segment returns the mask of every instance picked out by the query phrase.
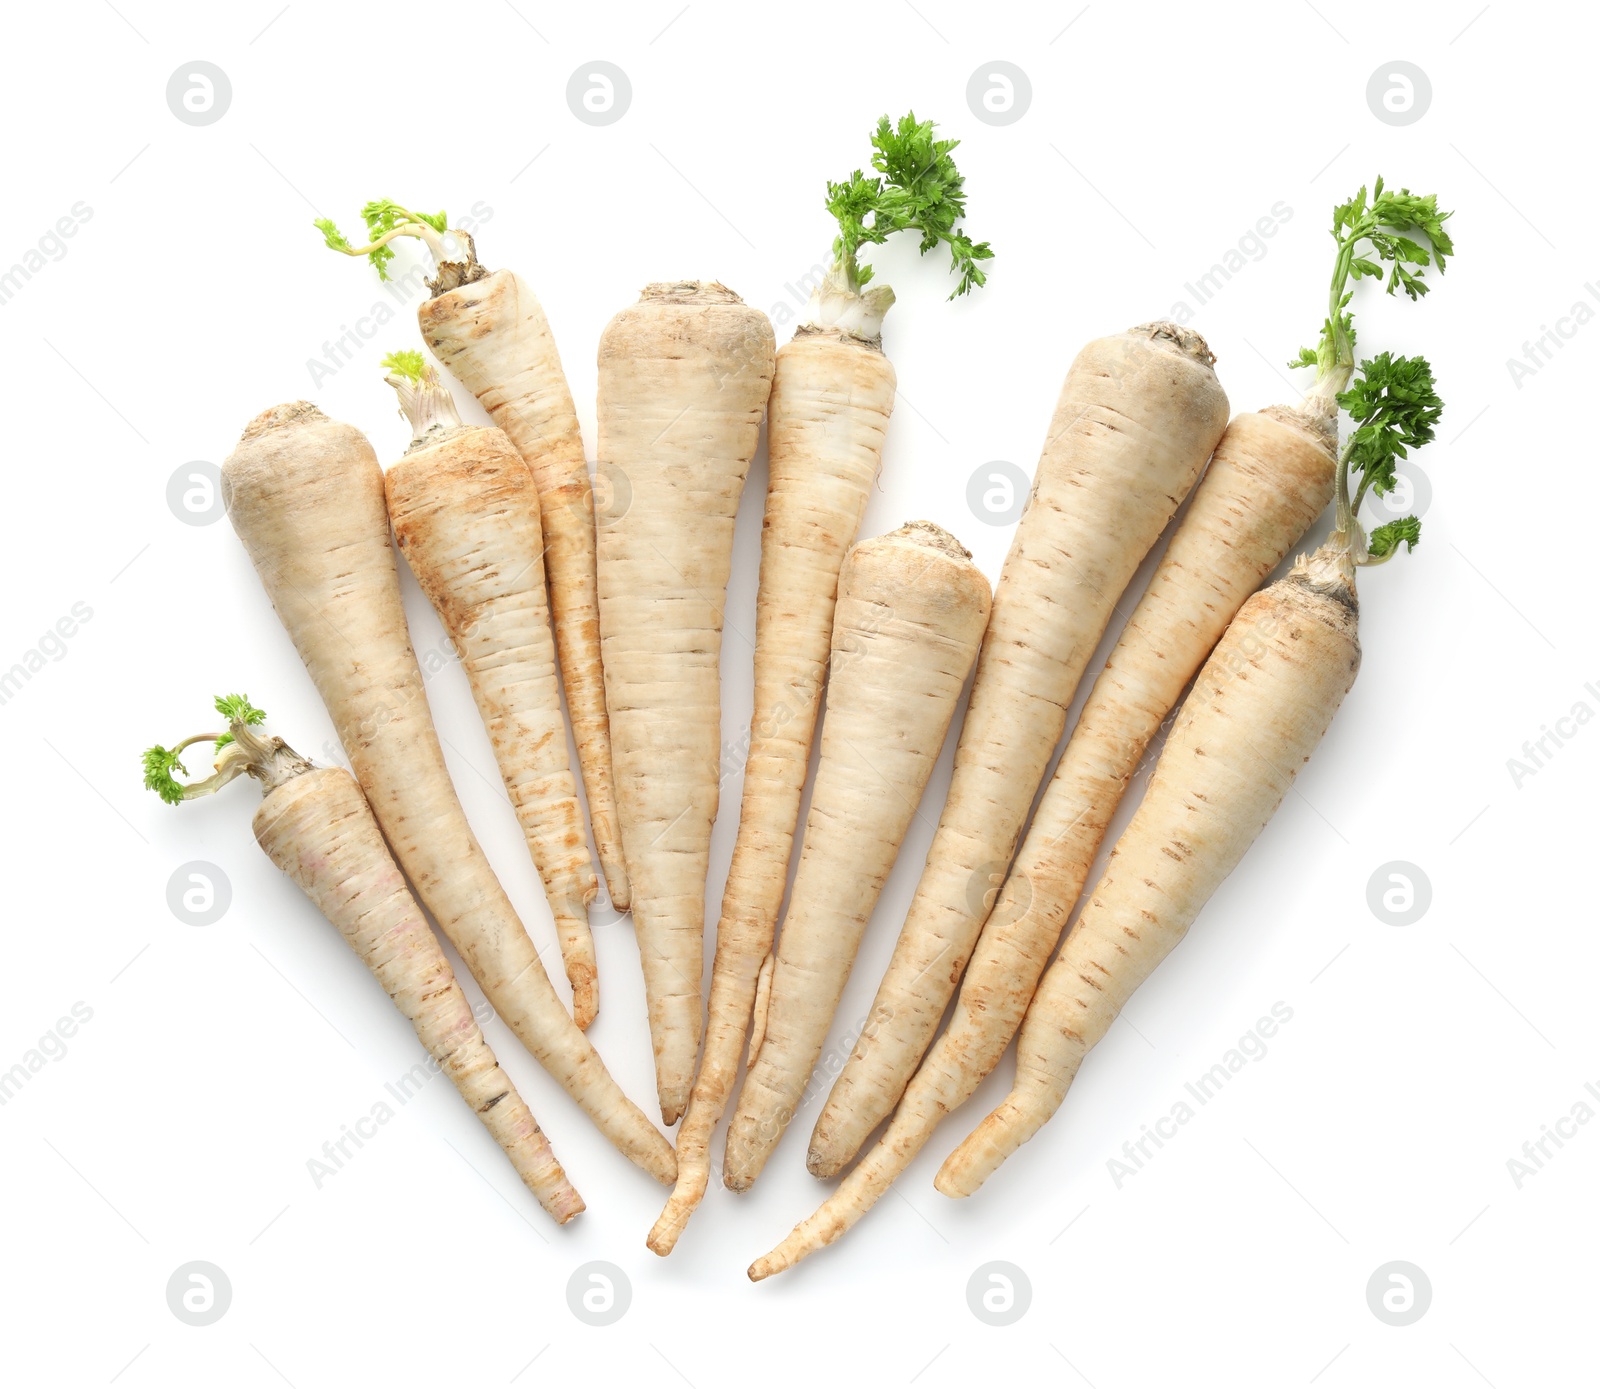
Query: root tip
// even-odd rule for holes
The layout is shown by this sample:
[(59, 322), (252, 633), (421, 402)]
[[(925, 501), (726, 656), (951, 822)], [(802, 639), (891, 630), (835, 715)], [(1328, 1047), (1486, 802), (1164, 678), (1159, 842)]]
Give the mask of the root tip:
[(647, 1236), (646, 1245), (656, 1256), (665, 1257), (672, 1253), (687, 1224), (688, 1219), (694, 1210), (694, 1206), (683, 1207), (676, 1195), (670, 1199)]
[(808, 1152), (806, 1164), (809, 1172), (815, 1177), (822, 1180), (828, 1180), (837, 1176), (843, 1165), (833, 1157), (814, 1151)]
[(970, 1196), (980, 1187), (998, 1164), (985, 1160), (972, 1150), (970, 1138), (954, 1150), (937, 1171), (933, 1184), (938, 1193), (952, 1199), (962, 1199)]
[[(572, 1013), (575, 1024), (581, 1031), (586, 1031), (598, 1014), (598, 987), (597, 972), (590, 952), (589, 958), (573, 958), (566, 963), (566, 973), (573, 997)], [(586, 920), (584, 926), (587, 932)]]

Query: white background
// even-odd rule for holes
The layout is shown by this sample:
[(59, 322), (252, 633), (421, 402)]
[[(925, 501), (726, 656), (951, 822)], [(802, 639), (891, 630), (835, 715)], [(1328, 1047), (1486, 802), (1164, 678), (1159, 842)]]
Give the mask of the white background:
[[(1600, 327), (1586, 327), (1519, 387), (1506, 363), (1589, 292), (1595, 195), (1566, 148), (1591, 128), (1595, 20), (1566, 5), (958, 5), (938, 0), (831, 8), (721, 4), (188, 5), (72, 0), (8, 15), (6, 265), (82, 201), (93, 216), (4, 306), (10, 516), (0, 667), (10, 667), (80, 601), (93, 616), (0, 712), (12, 828), (0, 1071), (20, 1061), (77, 1001), (94, 1016), (0, 1111), (6, 1209), (1, 1358), (8, 1382), (166, 1386), (466, 1382), (813, 1383), (817, 1376), (931, 1387), (1034, 1374), (1071, 1386), (1571, 1384), (1589, 1359), (1600, 1124), (1583, 1127), (1518, 1189), (1506, 1162), (1600, 1083), (1593, 990), (1600, 953), (1587, 886), (1599, 728), (1588, 725), (1518, 789), (1506, 761), (1600, 682), (1587, 554), (1596, 499), (1590, 399)], [(1084, 340), (1191, 304), (1236, 410), (1295, 397), (1282, 362), (1314, 337), (1326, 302), (1329, 209), (1377, 171), (1454, 207), (1459, 259), (1421, 305), (1360, 294), (1362, 348), (1428, 353), (1450, 408), (1421, 464), (1433, 488), (1421, 550), (1361, 579), (1364, 669), (1334, 728), (1261, 841), (1091, 1059), (1057, 1119), (969, 1202), (933, 1192), (937, 1163), (1009, 1084), (1010, 1059), (845, 1243), (758, 1287), (743, 1272), (825, 1193), (802, 1167), (807, 1112), (749, 1196), (713, 1192), (669, 1261), (643, 1248), (664, 1193), (612, 1151), (496, 1021), (487, 1030), (590, 1206), (571, 1228), (552, 1227), (457, 1097), (437, 1081), (318, 1190), (306, 1163), (415, 1062), (417, 1043), (351, 954), (250, 842), (253, 789), (171, 811), (139, 788), (136, 753), (207, 724), (212, 693), (246, 689), (292, 742), (325, 759), (332, 729), (227, 523), (183, 525), (166, 505), (168, 477), (193, 460), (219, 462), (257, 411), (304, 395), (366, 430), (385, 459), (407, 441), (377, 358), (418, 340), (409, 304), (338, 373), (314, 386), (307, 362), (386, 297), (367, 266), (320, 250), (315, 212), (355, 228), (366, 198), (493, 212), (477, 235), (485, 264), (515, 266), (543, 297), (593, 449), (594, 346), (605, 320), (652, 278), (717, 277), (781, 320), (793, 280), (828, 254), (822, 183), (865, 162), (873, 119), (911, 107), (961, 137), (973, 232), (997, 248), (989, 287), (952, 306), (942, 261), (897, 244), (875, 258), (900, 295), (884, 337), (903, 386), (866, 534), (924, 516), (955, 530), (994, 578), (1011, 536), (968, 511), (966, 480), (990, 459), (1033, 467), (1062, 374)], [(468, 814), (541, 947), (551, 923), (459, 669), (428, 686)], [(632, 930), (597, 910), (603, 1006), (592, 1036), (632, 1095), (655, 1093)], [(1119, 1189), (1106, 1164), (1280, 1000), (1294, 1015), (1256, 1060)], [(746, 492), (726, 619), (724, 740), (747, 721), (764, 456)], [(864, 944), (834, 1035), (863, 1016), (913, 887), (948, 778), (949, 748)], [(201, 58), (228, 73), (232, 106), (209, 127), (181, 124), (163, 95), (175, 68)], [(568, 110), (568, 76), (595, 58), (620, 65), (633, 85), (626, 116), (596, 129)], [(233, 1291), (226, 1316), (196, 1329), (168, 1311), (168, 1276), (191, 1259), (222, 1267)], [(580, 1324), (564, 1292), (575, 1268), (601, 1259), (626, 1271), (633, 1301), (612, 1327)], [(1433, 1287), (1427, 1315), (1397, 1329), (1368, 1310), (1367, 1279), (1392, 1259), (1419, 1265)], [(967, 1280), (990, 1259), (1017, 1264), (1032, 1285), (1028, 1314), (998, 1329), (968, 1311)], [(1429, 74), (1431, 107), (1403, 129), (1377, 120), (1364, 95), (1373, 71), (1400, 58)], [(233, 904), (215, 926), (187, 926), (167, 908), (168, 877), (194, 859), (226, 873)], [(1013, 125), (985, 125), (967, 107), (968, 78), (992, 58), (1029, 74), (1032, 105)], [(1428, 913), (1398, 929), (1367, 908), (1368, 878), (1393, 859), (1420, 866), (1433, 886)], [(1293, 216), (1206, 305), (1186, 289), (1280, 201)], [(726, 786), (707, 895), (714, 920), (739, 801)], [(407, 599), (419, 652), (443, 639), (408, 575)]]

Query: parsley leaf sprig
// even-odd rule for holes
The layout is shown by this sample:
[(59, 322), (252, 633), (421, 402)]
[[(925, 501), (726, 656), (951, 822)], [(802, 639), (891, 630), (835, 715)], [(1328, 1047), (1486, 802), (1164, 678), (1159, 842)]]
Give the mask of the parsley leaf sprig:
[(1355, 367), (1355, 335), (1350, 307), (1354, 284), (1365, 278), (1384, 279), (1383, 264), (1390, 266), (1385, 291), (1391, 295), (1401, 288), (1413, 302), (1429, 291), (1423, 273), (1431, 264), (1441, 275), (1455, 248), (1444, 224), (1453, 213), (1438, 210), (1436, 195), (1386, 189), (1381, 175), (1374, 182), (1370, 199), (1366, 186), (1334, 211), (1331, 234), (1338, 248), (1330, 286), (1329, 310), (1316, 349), (1304, 348), (1289, 365), (1318, 368), (1317, 387), (1327, 382), (1335, 393), (1345, 388)]
[[(143, 785), (158, 795), (165, 803), (173, 805), (213, 792), (250, 768), (252, 758), (237, 746), (243, 733), (250, 742), (247, 730), (262, 723), (267, 715), (251, 704), (246, 694), (219, 696), (214, 701), (214, 707), (228, 722), (228, 731), (193, 735), (169, 748), (156, 744), (142, 753)], [(216, 769), (210, 777), (194, 782), (180, 782), (177, 776), (188, 774), (181, 757), (186, 748), (203, 743), (212, 743), (217, 754)], [(224, 752), (232, 746), (232, 753)]]
[(387, 266), (394, 258), (395, 253), (390, 243), (401, 237), (414, 237), (424, 241), (437, 264), (445, 260), (450, 253), (443, 238), (449, 233), (446, 213), (442, 210), (435, 214), (417, 213), (386, 198), (367, 202), (360, 212), (369, 238), (367, 244), (355, 247), (329, 217), (315, 219), (314, 224), (323, 235), (325, 246), (346, 255), (367, 257), (378, 272), (380, 280), (388, 280)]
[[(1336, 475), (1336, 520), (1331, 543), (1346, 549), (1358, 566), (1386, 562), (1404, 545), (1409, 553), (1420, 541), (1421, 523), (1414, 515), (1387, 522), (1366, 535), (1358, 517), (1360, 506), (1368, 491), (1382, 497), (1395, 489), (1397, 465), (1410, 451), (1432, 441), (1443, 407), (1430, 364), (1422, 357), (1393, 357), (1387, 351), (1361, 363), (1353, 385), (1336, 399), (1356, 424), (1341, 452)], [(1352, 499), (1350, 485), (1355, 474), (1361, 475), (1359, 485)]]
[(883, 244), (891, 235), (908, 230), (920, 233), (919, 252), (923, 255), (942, 244), (950, 248), (952, 272), (959, 276), (951, 300), (985, 283), (986, 275), (979, 263), (993, 258), (988, 242), (975, 242), (956, 226), (967, 212), (964, 180), (950, 155), (960, 141), (936, 138), (934, 121), (919, 121), (910, 112), (893, 125), (887, 115), (881, 117), (871, 138), (873, 177), (857, 168), (845, 181), (827, 183), (826, 207), (840, 227), (832, 251), (852, 292), (871, 282), (874, 267), (861, 264), (858, 256), (864, 246)]

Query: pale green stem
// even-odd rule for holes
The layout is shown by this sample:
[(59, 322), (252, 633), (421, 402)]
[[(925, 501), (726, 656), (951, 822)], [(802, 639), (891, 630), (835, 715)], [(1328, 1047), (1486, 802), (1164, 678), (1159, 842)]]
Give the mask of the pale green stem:
[[(188, 800), (215, 793), (241, 775), (248, 774), (260, 781), (264, 794), (295, 776), (313, 769), (312, 764), (289, 747), (279, 738), (264, 738), (241, 720), (230, 722), (231, 742), (221, 749), (216, 758), (216, 768), (211, 776), (183, 786), (183, 799)], [(215, 742), (220, 734), (207, 734), (190, 737), (177, 745), (175, 752), (199, 742)]]

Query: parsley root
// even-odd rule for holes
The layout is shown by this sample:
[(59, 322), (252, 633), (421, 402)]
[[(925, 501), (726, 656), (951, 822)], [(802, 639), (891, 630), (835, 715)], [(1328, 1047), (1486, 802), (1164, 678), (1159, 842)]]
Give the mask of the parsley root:
[(767, 1006), (754, 1027), (762, 1039), (754, 1052), (727, 1135), (723, 1180), (731, 1190), (744, 1191), (755, 1181), (796, 1110), (824, 1043), (871, 913), (922, 796), (989, 618), (990, 584), (951, 535), (926, 522), (917, 522), (852, 549), (839, 578), (821, 751), (797, 874), (778, 942)]
[[(1362, 277), (1381, 278), (1380, 262), (1390, 262), (1389, 293), (1401, 286), (1413, 300), (1427, 292), (1420, 267), (1443, 266), (1454, 249), (1433, 197), (1385, 190), (1382, 178), (1334, 210), (1332, 236), (1337, 248), (1327, 317), (1317, 349), (1302, 352), (1298, 364), (1318, 368), (1304, 402), (1240, 416), (1230, 424), (1181, 524), (1093, 689), (972, 958), (951, 1023), (924, 1063), (938, 1105), (921, 1104), (925, 1115), (948, 1110), (963, 1102), (995, 1066), (1015, 1031), (1082, 889), (1121, 796), (1165, 719), (1240, 608), (1328, 504), (1344, 461), (1337, 456), (1337, 409), (1342, 402), (1359, 422), (1345, 455), (1363, 448), (1364, 429), (1385, 393), (1434, 395), (1425, 361), (1393, 362), (1386, 353), (1369, 362), (1348, 396), (1356, 361), (1351, 292)], [(1394, 485), (1394, 456), (1358, 461), (1366, 487), (1385, 493)], [(1398, 404), (1383, 407), (1391, 421), (1399, 418)]]
[(621, 1090), (555, 993), (537, 953), (468, 824), (447, 771), (404, 618), (380, 467), (368, 441), (353, 427), (331, 420), (306, 401), (272, 407), (252, 421), (223, 467), (223, 492), (230, 519), (328, 711), (374, 814), (398, 861), (501, 1017), (619, 1150), (662, 1182), (674, 1180), (675, 1162), (670, 1144)]
[[(1017, 1040), (1017, 1074), (1010, 1095), (946, 1158), (934, 1185), (949, 1197), (968, 1196), (1056, 1112), (1088, 1051), (1102, 1038), (1128, 998), (1174, 947), (1271, 818), (1299, 770), (1315, 750), (1355, 679), (1359, 664), (1355, 567), (1384, 562), (1403, 544), (1414, 547), (1421, 528), (1413, 516), (1378, 528), (1368, 540), (1352, 513), (1346, 479), (1364, 451), (1360, 445), (1339, 465), (1337, 527), (1323, 546), (1244, 604), (1200, 673), (1152, 775), (1146, 795), (1028, 1008)], [(1388, 417), (1376, 426), (1415, 444), (1430, 439), (1437, 409), (1418, 431), (1409, 420)]]
[[(1379, 179), (1371, 205), (1364, 190), (1334, 213), (1336, 264), (1319, 352), (1301, 355), (1318, 368), (1318, 377), (1303, 403), (1240, 416), (1229, 427), (1171, 543), (1090, 695), (971, 958), (950, 1023), (916, 1071), (887, 1130), (836, 1194), (806, 1226), (808, 1238), (786, 1243), (787, 1256), (797, 1258), (846, 1229), (902, 1174), (947, 1114), (966, 1101), (995, 1066), (1014, 1035), (1078, 896), (1116, 804), (1161, 724), (1246, 597), (1279, 561), (1335, 491), (1336, 406), (1345, 403), (1365, 425), (1387, 384), (1402, 396), (1433, 393), (1425, 362), (1395, 366), (1386, 356), (1365, 365), (1356, 393), (1341, 397), (1354, 369), (1354, 331), (1349, 308), (1352, 261), (1369, 236), (1380, 260), (1405, 253), (1411, 265), (1427, 264), (1428, 253), (1398, 235), (1412, 225), (1424, 231), (1439, 265), (1453, 249), (1432, 199), (1385, 192)], [(1427, 437), (1433, 427), (1426, 410), (1405, 422), (1405, 434), (1385, 433), (1393, 451), (1365, 457), (1360, 470), (1380, 494), (1394, 486), (1394, 454)], [(1414, 299), (1426, 291), (1418, 271), (1397, 280)]]
[[(1380, 179), (1370, 205), (1366, 189), (1334, 211), (1335, 265), (1328, 314), (1317, 353), (1302, 354), (1319, 372), (1303, 403), (1238, 416), (1229, 426), (1160, 564), (1098, 677), (968, 965), (952, 1019), (913, 1077), (872, 1166), (890, 1181), (905, 1169), (946, 1113), (961, 1105), (994, 1068), (1012, 1039), (1083, 887), (1112, 815), (1155, 735), (1243, 602), (1278, 564), (1332, 497), (1336, 483), (1337, 402), (1353, 372), (1355, 335), (1349, 307), (1354, 266), (1374, 264), (1357, 253), (1370, 247), (1382, 261), (1404, 254), (1412, 265), (1427, 264), (1430, 252), (1402, 238), (1404, 229), (1421, 228), (1439, 265), (1453, 249), (1432, 198), (1386, 192)], [(848, 1156), (813, 1142), (812, 1169), (834, 1168)], [(1419, 271), (1390, 279), (1416, 298), (1426, 291)], [(1374, 370), (1403, 392), (1409, 385), (1384, 359)]]
[(967, 961), (1065, 723), (1074, 692), (1120, 595), (1191, 487), (1224, 430), (1228, 405), (1203, 339), (1176, 325), (1155, 322), (1088, 344), (1073, 362), (1060, 392), (1030, 497), (1001, 574), (956, 755), (952, 783), (918, 888), (871, 1011), (883, 1023), (861, 1038), (830, 1094), (813, 1135), (810, 1166), (820, 1175), (837, 1168), (892, 1109), (930, 1041)]
[[(1196, 678), (1137, 811), (1029, 1007), (1018, 1041), (1018, 1071), (1012, 1092), (944, 1162), (934, 1184), (947, 1196), (968, 1196), (1057, 1110), (1085, 1054), (1101, 1039), (1129, 996), (1173, 948), (1276, 811), (1299, 769), (1315, 750), (1354, 681), (1359, 662), (1355, 568), (1384, 562), (1419, 539), (1420, 525), (1414, 516), (1380, 526), (1368, 537), (1355, 514), (1348, 481), (1352, 471), (1380, 495), (1394, 486), (1394, 460), (1431, 439), (1442, 408), (1426, 361), (1380, 357), (1362, 364), (1360, 381), (1337, 399), (1359, 421), (1335, 472), (1336, 527), (1322, 546), (1244, 604)], [(820, 1209), (749, 1270), (753, 1280), (781, 1271), (845, 1232), (899, 1172), (898, 1144), (919, 1137), (944, 1104), (932, 1082), (909, 1095), (886, 1134)]]
[(422, 240), (436, 265), (431, 297), (418, 308), (423, 339), (442, 364), (472, 391), (527, 464), (537, 488), (557, 652), (597, 849), (613, 905), (628, 908), (629, 888), (617, 830), (608, 725), (600, 660), (593, 497), (579, 424), (551, 330), (536, 295), (512, 270), (487, 271), (477, 260), (473, 238), (463, 230), (448, 230), (445, 213), (420, 214), (385, 199), (362, 208), (370, 243), (353, 247), (328, 218), (315, 222), (329, 248), (353, 256), (367, 256), (383, 279), (397, 238)]
[(774, 363), (774, 335), (766, 316), (720, 284), (687, 281), (651, 284), (606, 326), (599, 345), (599, 466), (612, 485), (612, 499), (598, 527), (600, 621), (618, 811), (644, 979), (663, 1121), (676, 1123), (688, 1102), (702, 1030), (701, 993), (706, 882), (720, 777), (721, 639), (735, 518), (769, 395)]
[[(172, 805), (216, 791), (242, 774), (259, 781), (264, 796), (252, 822), (257, 842), (273, 863), (295, 883), (334, 926), (414, 1028), (418, 1038), (507, 1155), (520, 1178), (555, 1221), (563, 1225), (585, 1209), (531, 1113), (496, 1060), (449, 965), (391, 855), (356, 781), (344, 770), (315, 768), (277, 738), (268, 739), (255, 730), (265, 717), (242, 696), (226, 696), (215, 701), (228, 731), (188, 738), (171, 749), (155, 746), (144, 754), (145, 784)], [(186, 786), (175, 779), (185, 748), (205, 741), (216, 745), (215, 773)]]
[(385, 471), (384, 484), (395, 539), (457, 648), (495, 752), (495, 758), (551, 907), (578, 1026), (587, 1029), (599, 1007), (595, 952), (585, 909), (598, 890), (569, 761), (546, 595), (538, 497), (529, 471), (501, 429), (464, 426), (435, 370), (415, 351), (392, 354), (385, 362), (415, 437), (405, 455)]
[(709, 1184), (711, 1136), (729, 1101), (764, 961), (769, 959), (787, 879), (827, 664), (841, 562), (858, 531), (877, 474), (896, 389), (896, 374), (881, 345), (882, 319), (895, 296), (857, 260), (859, 250), (901, 230), (921, 233), (923, 250), (950, 240), (958, 295), (985, 278), (974, 262), (990, 257), (987, 245), (974, 245), (953, 228), (966, 209), (961, 178), (950, 155), (958, 141), (934, 139), (933, 124), (908, 115), (894, 126), (883, 116), (872, 136), (874, 179), (857, 171), (842, 184), (828, 183), (826, 205), (839, 224), (832, 265), (811, 299), (807, 320), (776, 356), (768, 423), (769, 474), (757, 603), (754, 698), (738, 831), (718, 921), (704, 1052), (677, 1142), (678, 1182), (647, 1243), (657, 1254), (669, 1254)]

